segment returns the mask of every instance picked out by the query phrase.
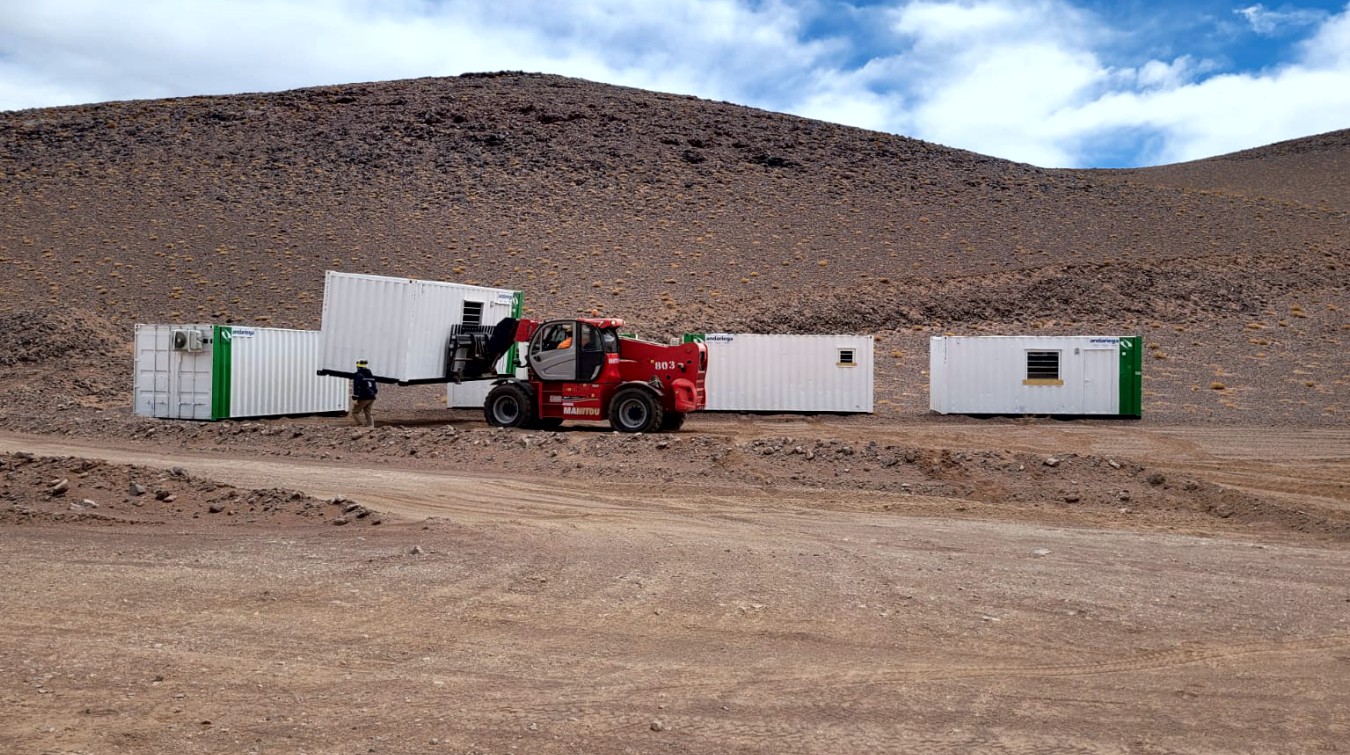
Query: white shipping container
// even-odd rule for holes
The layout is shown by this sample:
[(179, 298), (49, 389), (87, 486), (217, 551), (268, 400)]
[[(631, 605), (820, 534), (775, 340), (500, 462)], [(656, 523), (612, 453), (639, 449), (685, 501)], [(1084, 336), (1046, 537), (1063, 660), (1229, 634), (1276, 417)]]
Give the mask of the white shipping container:
[[(447, 383), (446, 398), (448, 408), (455, 409), (479, 409), (483, 408), (487, 395), (494, 386), (494, 380), (480, 380), (476, 381), (467, 381), (459, 384)], [(508, 355), (502, 358), (496, 365), (496, 372), (503, 373), (508, 367)], [(516, 370), (516, 376), (523, 379), (528, 377), (528, 372), (524, 368)]]
[(459, 384), (447, 383), (446, 390), (447, 407), (453, 409), (463, 409), (482, 408), (486, 400), (487, 395), (494, 386), (491, 380), (471, 381)]
[(350, 388), (346, 379), (318, 376), (320, 333), (315, 331), (194, 324), (138, 324), (135, 329), (136, 362), (133, 412), (139, 416), (196, 420), (335, 413), (347, 412)]
[(446, 380), (447, 345), (456, 326), (492, 326), (505, 317), (519, 317), (521, 296), (515, 291), (450, 283), (328, 271), (326, 275), (322, 320), (322, 369), (338, 373), (353, 373), (357, 359), (366, 359), (374, 376), (404, 384), (442, 382)]
[(1141, 416), (1142, 387), (1140, 336), (983, 336), (979, 337), (933, 337), (930, 341), (930, 409), (943, 414), (1004, 414)]
[(707, 409), (731, 411), (869, 413), (873, 411), (873, 338), (865, 335), (713, 334), (686, 334), (685, 340), (702, 340), (708, 349), (708, 368), (706, 378)]

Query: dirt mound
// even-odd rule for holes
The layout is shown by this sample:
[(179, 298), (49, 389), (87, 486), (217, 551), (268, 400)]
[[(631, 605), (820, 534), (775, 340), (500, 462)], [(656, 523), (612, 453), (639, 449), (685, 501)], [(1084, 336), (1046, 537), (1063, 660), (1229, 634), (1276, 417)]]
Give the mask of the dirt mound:
[(528, 432), (488, 428), (471, 422), (461, 429), (447, 424), (353, 427), (339, 420), (200, 423), (63, 412), (23, 422), (26, 430), (52, 437), (108, 439), (209, 453), (282, 456), (300, 460), (376, 466), (392, 461), (417, 468), (488, 471), (546, 479), (586, 480), (616, 475), (654, 489), (695, 484), (701, 490), (752, 488), (777, 491), (785, 505), (807, 509), (862, 511), (906, 510), (908, 500), (932, 508), (932, 498), (952, 502), (931, 512), (942, 516), (1045, 520), (1111, 526), (1126, 522), (1133, 528), (1180, 527), (1207, 531), (1300, 533), (1326, 539), (1350, 542), (1350, 517), (1326, 510), (1311, 511), (1120, 456), (1064, 451), (1048, 454), (996, 449), (964, 449), (902, 442), (861, 424), (848, 434), (730, 437), (721, 432), (730, 418), (697, 421), (711, 431), (627, 436), (581, 425), (560, 431)]
[(166, 470), (70, 457), (39, 457), (26, 453), (0, 455), (0, 524), (20, 525), (46, 523), (117, 525), (159, 525), (197, 520), (204, 526), (324, 524), (343, 525), (354, 522), (370, 525), (380, 524), (383, 518), (355, 502), (341, 498), (323, 502), (295, 491), (276, 489), (243, 490), (189, 474), (177, 467)]
[(131, 352), (131, 333), (100, 316), (84, 310), (55, 307), (41, 307), (0, 312), (0, 366), (7, 366), (102, 361), (108, 364), (118, 360), (125, 361)]
[(102, 316), (84, 310), (39, 307), (0, 313), (0, 365), (7, 370), (7, 378), (0, 386), (0, 397), (8, 406), (22, 406), (45, 412), (58, 411), (78, 407), (129, 407), (134, 355), (131, 329), (115, 326)]

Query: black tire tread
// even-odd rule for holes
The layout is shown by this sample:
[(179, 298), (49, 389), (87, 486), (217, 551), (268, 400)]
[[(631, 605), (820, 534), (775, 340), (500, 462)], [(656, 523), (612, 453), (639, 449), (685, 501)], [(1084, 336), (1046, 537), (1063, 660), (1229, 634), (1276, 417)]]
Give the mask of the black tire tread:
[[(531, 392), (520, 383), (504, 383), (493, 388), (486, 399), (484, 405), (484, 415), (488, 425), (494, 427), (529, 427), (533, 422), (535, 412)], [(518, 401), (521, 411), (515, 420), (507, 424), (502, 424), (497, 421), (493, 409), (495, 403), (505, 395), (510, 395)]]
[[(659, 399), (649, 390), (643, 387), (634, 385), (620, 388), (614, 395), (610, 404), (609, 417), (612, 429), (626, 433), (653, 432), (662, 425), (664, 414), (663, 408)], [(637, 428), (629, 428), (622, 425), (619, 415), (618, 409), (625, 401), (634, 396), (641, 397), (647, 404), (649, 410), (647, 422)]]

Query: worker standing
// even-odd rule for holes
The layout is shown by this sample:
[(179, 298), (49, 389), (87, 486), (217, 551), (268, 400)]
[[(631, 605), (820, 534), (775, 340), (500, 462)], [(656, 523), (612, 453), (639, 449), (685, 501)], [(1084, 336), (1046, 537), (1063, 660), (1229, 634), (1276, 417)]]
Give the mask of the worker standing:
[(352, 413), (355, 424), (361, 426), (374, 427), (372, 407), (378, 392), (378, 387), (372, 372), (368, 369), (368, 362), (363, 359), (357, 361), (355, 374), (352, 379), (352, 395), (354, 402)]

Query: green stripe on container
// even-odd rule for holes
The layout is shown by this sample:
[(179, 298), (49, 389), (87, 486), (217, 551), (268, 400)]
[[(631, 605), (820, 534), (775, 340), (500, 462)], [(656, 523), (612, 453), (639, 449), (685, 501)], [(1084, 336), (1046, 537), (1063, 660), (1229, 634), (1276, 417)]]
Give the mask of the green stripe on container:
[[(524, 295), (523, 291), (514, 291), (513, 298), (512, 317), (518, 320), (523, 316), (523, 309)], [(514, 376), (516, 368), (518, 351), (518, 347), (513, 338), (513, 342), (508, 350), (507, 355), (507, 372)]]
[(212, 326), (212, 390), (211, 419), (222, 419), (230, 417), (231, 405), (232, 341), (232, 328), (228, 326)]
[(1119, 338), (1119, 406), (1118, 411), (1121, 416), (1142, 417), (1142, 336), (1132, 336)]

